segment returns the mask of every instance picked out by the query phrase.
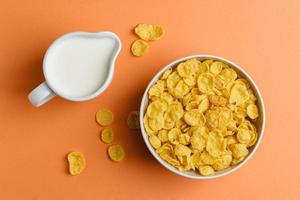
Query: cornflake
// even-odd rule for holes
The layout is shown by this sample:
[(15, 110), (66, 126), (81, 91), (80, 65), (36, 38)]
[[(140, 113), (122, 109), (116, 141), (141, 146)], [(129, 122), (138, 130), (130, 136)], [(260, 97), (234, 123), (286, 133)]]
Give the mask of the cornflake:
[(113, 112), (107, 109), (101, 109), (96, 112), (96, 120), (99, 125), (103, 126), (107, 126), (111, 124), (113, 122), (114, 116)]
[(130, 129), (136, 129), (134, 130), (140, 129), (139, 116), (139, 115), (138, 111), (133, 111), (131, 112), (130, 112), (127, 118), (127, 124)]
[(101, 139), (104, 143), (108, 144), (113, 142), (114, 138), (114, 133), (112, 129), (108, 128), (104, 128), (101, 132)]
[(69, 173), (72, 175), (77, 175), (79, 174), (85, 169), (86, 163), (84, 155), (80, 152), (73, 151), (68, 154), (67, 157), (69, 164)]
[(149, 51), (149, 47), (148, 43), (145, 42), (145, 41), (138, 39), (139, 40), (135, 40), (132, 44), (131, 49), (131, 51), (133, 55), (138, 57), (142, 56)]
[(111, 160), (117, 162), (119, 162), (123, 160), (125, 156), (125, 152), (122, 146), (120, 145), (114, 144), (116, 145), (111, 145), (108, 149), (108, 154)]
[(138, 24), (135, 28), (134, 30), (137, 35), (142, 39), (146, 41), (152, 41), (160, 39), (164, 34), (165, 32), (164, 28), (161, 26), (153, 24)]

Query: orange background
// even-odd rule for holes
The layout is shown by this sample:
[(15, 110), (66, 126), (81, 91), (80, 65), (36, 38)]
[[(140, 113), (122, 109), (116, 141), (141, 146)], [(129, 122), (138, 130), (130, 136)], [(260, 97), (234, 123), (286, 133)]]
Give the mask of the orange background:
[[(41, 199), (45, 200), (78, 199), (203, 199), (300, 199), (299, 173), (300, 165), (299, 151), (300, 87), (300, 66), (300, 2), (296, 0), (275, 1), (271, 0), (234, 0), (223, 1), (211, 0), (178, 1), (170, 0), (125, 1), (107, 0), (58, 0), (46, 1), (34, 0), (20, 1), (1, 1), (0, 14), (0, 152), (0, 199)], [(266, 104), (267, 116), (266, 132), (261, 145), (254, 157), (243, 167), (231, 175), (214, 180), (204, 181), (190, 180), (176, 175), (163, 168), (148, 152), (139, 132), (128, 130), (125, 121), (129, 111), (138, 109), (143, 91), (153, 75), (162, 67), (175, 59), (188, 55), (201, 53), (214, 54), (227, 58), (241, 65), (250, 73), (261, 89)], [(40, 108), (32, 107), (27, 99), (28, 92), (44, 80), (42, 72), (42, 61), (44, 53), (53, 40), (65, 33), (78, 30), (94, 32), (108, 30), (117, 33), (123, 42), (123, 48), (117, 60), (114, 79), (108, 90), (98, 98), (84, 103), (75, 103), (64, 100), (58, 97)], [(94, 122), (94, 115), (97, 109), (106, 107), (114, 111), (116, 118), (112, 126), (116, 133), (116, 142), (124, 145), (127, 153), (125, 161), (117, 164), (110, 161), (106, 154), (107, 145), (100, 142), (98, 135), (101, 128)], [(139, 22), (149, 22), (163, 25), (167, 31), (165, 37), (158, 41), (150, 44), (150, 52), (142, 58), (135, 58), (130, 53), (130, 44), (136, 37), (131, 30)], [(86, 155), (87, 167), (83, 174), (74, 177), (67, 174), (66, 154), (72, 150), (82, 151)]]

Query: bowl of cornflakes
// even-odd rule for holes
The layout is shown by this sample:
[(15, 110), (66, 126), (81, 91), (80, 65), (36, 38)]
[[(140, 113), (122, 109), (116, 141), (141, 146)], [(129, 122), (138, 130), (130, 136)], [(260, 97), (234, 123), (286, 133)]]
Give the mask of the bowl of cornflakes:
[(146, 145), (154, 157), (165, 167), (176, 174), (193, 179), (211, 179), (228, 175), (246, 163), (253, 155), (261, 142), (265, 125), (265, 110), (261, 93), (252, 78), (238, 65), (226, 59), (211, 55), (192, 55), (174, 61), (161, 69), (150, 82), (143, 96), (140, 108), (140, 122), (142, 135)]

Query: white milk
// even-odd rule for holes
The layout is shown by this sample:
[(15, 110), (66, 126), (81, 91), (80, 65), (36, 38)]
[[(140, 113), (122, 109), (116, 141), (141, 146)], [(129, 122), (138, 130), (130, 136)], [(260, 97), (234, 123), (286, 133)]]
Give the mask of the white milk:
[(46, 68), (48, 81), (53, 89), (68, 96), (73, 98), (82, 97), (92, 94), (99, 89), (106, 79), (111, 59), (115, 45), (115, 41), (111, 38), (96, 38), (80, 36), (68, 38), (66, 40), (62, 41), (52, 49), (51, 53), (47, 55), (47, 66)]

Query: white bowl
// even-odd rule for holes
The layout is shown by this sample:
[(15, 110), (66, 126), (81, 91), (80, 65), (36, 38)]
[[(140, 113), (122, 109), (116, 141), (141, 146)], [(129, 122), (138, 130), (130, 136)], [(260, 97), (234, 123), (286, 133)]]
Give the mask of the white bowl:
[[(262, 97), (260, 92), (257, 86), (251, 77), (238, 65), (226, 59), (212, 55), (193, 55), (185, 57), (176, 60), (164, 67), (158, 72), (150, 82), (147, 87), (145, 91), (141, 102), (140, 109), (140, 118), (141, 130), (144, 141), (146, 145), (151, 153), (157, 160), (161, 164), (166, 168), (171, 171), (178, 175), (189, 178), (194, 179), (211, 179), (221, 177), (229, 174), (235, 171), (242, 166), (253, 156), (259, 145), (261, 141), (264, 132), (265, 124), (265, 109)], [(215, 174), (207, 176), (203, 176), (196, 172), (192, 171), (182, 172), (165, 161), (157, 154), (155, 150), (151, 145), (148, 139), (148, 136), (145, 130), (143, 122), (143, 118), (148, 104), (148, 91), (152, 85), (154, 85), (164, 72), (170, 68), (174, 67), (181, 62), (192, 58), (196, 58), (200, 60), (211, 59), (221, 61), (228, 64), (236, 70), (239, 75), (249, 81), (255, 94), (257, 98), (257, 103), (259, 111), (260, 116), (256, 122), (256, 125), (258, 133), (258, 138), (256, 144), (251, 147), (250, 152), (246, 158), (240, 163), (227, 169), (221, 171), (215, 172)]]

